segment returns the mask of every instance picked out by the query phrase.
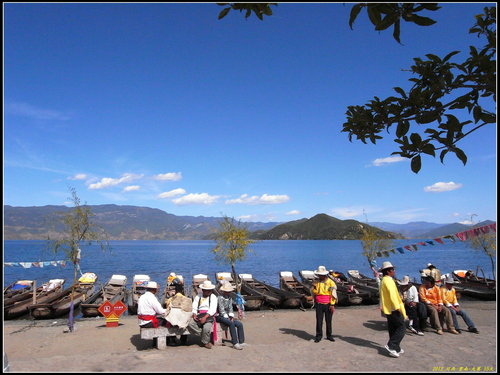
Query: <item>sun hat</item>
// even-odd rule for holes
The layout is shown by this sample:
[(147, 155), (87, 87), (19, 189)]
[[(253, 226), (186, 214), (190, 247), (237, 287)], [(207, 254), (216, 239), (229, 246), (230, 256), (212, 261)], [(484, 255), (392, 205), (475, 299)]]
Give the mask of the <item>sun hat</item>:
[(200, 288), (204, 290), (211, 290), (215, 288), (215, 285), (209, 280), (204, 280), (202, 284), (200, 284)]
[(168, 275), (174, 277), (176, 276), (175, 272), (172, 272)]
[(410, 281), (410, 277), (407, 275), (406, 275), (401, 279), (403, 280), (397, 280), (398, 284), (402, 286), (404, 286), (408, 285)]
[(146, 284), (146, 288), (153, 289), (158, 289), (158, 284), (154, 281), (148, 281), (147, 286)]
[(433, 264), (432, 263), (428, 263), (427, 266), (428, 267), (433, 266)]
[(234, 287), (229, 283), (224, 283), (220, 288), (219, 290), (225, 292), (230, 292), (234, 291)]
[(388, 261), (384, 261), (386, 262), (383, 262), (382, 266), (379, 270), (379, 271), (383, 271), (384, 269), (391, 268), (395, 268), (392, 264), (392, 263)]
[(455, 282), (455, 281), (451, 275), (448, 275), (448, 276), (444, 278), (444, 282), (447, 284), (454, 284)]
[(326, 270), (325, 266), (318, 266), (318, 269), (313, 272), (317, 275), (328, 275), (329, 271), (327, 270)]

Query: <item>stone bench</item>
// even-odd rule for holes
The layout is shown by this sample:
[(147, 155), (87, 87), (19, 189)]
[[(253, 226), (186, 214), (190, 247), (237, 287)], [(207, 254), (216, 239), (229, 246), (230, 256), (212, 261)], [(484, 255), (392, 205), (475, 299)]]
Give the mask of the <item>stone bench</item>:
[(163, 350), (167, 348), (167, 342), (166, 338), (169, 337), (181, 335), (187, 335), (191, 333), (186, 329), (181, 329), (177, 327), (167, 327), (161, 326), (163, 327), (151, 328), (140, 328), (141, 339), (156, 339), (156, 349)]
[[(156, 343), (155, 345), (157, 349), (162, 350), (167, 349), (167, 342), (166, 338), (168, 337), (184, 335), (189, 335), (190, 333), (188, 329), (182, 329), (174, 326), (168, 327), (161, 326), (163, 327), (151, 328), (140, 328), (141, 339), (156, 339)], [(228, 340), (229, 333), (228, 326), (218, 323), (217, 324), (217, 339), (214, 343), (214, 345), (222, 345), (222, 341), (223, 337)], [(213, 332), (213, 325), (212, 330)]]

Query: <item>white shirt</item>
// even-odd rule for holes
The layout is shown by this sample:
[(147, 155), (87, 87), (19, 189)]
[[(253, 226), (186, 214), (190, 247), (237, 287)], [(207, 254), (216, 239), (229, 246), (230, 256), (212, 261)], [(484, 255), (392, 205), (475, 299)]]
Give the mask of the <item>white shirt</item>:
[[(217, 306), (218, 300), (216, 295), (212, 293), (213, 294), (210, 294), (209, 298), (205, 298), (199, 295), (196, 296), (193, 301), (192, 306), (192, 313), (194, 314), (198, 314), (198, 310), (207, 310), (210, 316), (214, 316), (217, 311)], [(199, 303), (199, 308), (198, 306)]]
[(413, 284), (408, 290), (404, 292), (404, 301), (407, 302), (414, 302), (418, 303), (419, 301), (418, 291), (416, 287)]
[[(163, 315), (166, 311), (161, 305), (154, 294), (147, 290), (138, 300), (138, 304), (137, 315), (156, 315), (158, 314)], [(148, 323), (150, 321), (139, 319), (139, 325), (143, 325)]]

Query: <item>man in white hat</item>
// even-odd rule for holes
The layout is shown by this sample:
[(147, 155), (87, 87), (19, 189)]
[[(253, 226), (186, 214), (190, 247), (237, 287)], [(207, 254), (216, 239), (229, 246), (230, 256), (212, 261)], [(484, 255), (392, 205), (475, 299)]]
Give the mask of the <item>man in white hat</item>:
[(380, 305), (382, 313), (387, 319), (389, 336), (389, 340), (385, 348), (392, 357), (398, 357), (405, 352), (400, 346), (400, 344), (405, 335), (405, 321), (407, 318), (405, 307), (398, 290), (394, 279), (395, 275), (395, 268), (389, 261), (385, 261), (379, 271), (383, 274), (382, 280), (380, 286)]
[(225, 282), (219, 289), (220, 294), (218, 297), (218, 314), (216, 317), (217, 322), (228, 326), (230, 331), (233, 348), (241, 351), (245, 345), (246, 347), (243, 325), (243, 323), (239, 320), (234, 320), (233, 301), (231, 294), (234, 290), (234, 288), (230, 282)]
[(441, 285), (441, 271), (432, 264), (430, 263), (428, 263), (427, 268), (430, 270), (429, 275), (433, 277), (437, 286), (440, 287)]
[(402, 299), (405, 305), (405, 309), (409, 318), (409, 323), (408, 328), (411, 332), (420, 336), (424, 335), (423, 331), (426, 325), (427, 315), (427, 311), (425, 305), (419, 301), (418, 290), (410, 281), (410, 277), (406, 274), (401, 281), (397, 280), (397, 284), (398, 284), (402, 294)]
[(193, 319), (188, 326), (188, 330), (195, 334), (201, 334), (201, 338), (202, 346), (208, 349), (212, 349), (212, 345), (210, 341), (212, 324), (214, 324), (214, 316), (217, 311), (217, 298), (213, 293), (215, 287), (210, 280), (206, 280), (199, 286), (202, 291), (202, 295), (197, 295), (194, 299), (192, 305), (192, 313)]
[(166, 310), (162, 307), (155, 294), (156, 294), (158, 290), (158, 286), (156, 282), (152, 281), (148, 281), (146, 288), (147, 288), (145, 293), (141, 295), (138, 301), (138, 307), (137, 312), (138, 316), (139, 324), (141, 328), (155, 328), (161, 325), (165, 325), (166, 321), (161, 317), (157, 317), (157, 315), (165, 316)]
[(451, 275), (447, 275), (444, 279), (445, 286), (441, 287), (441, 293), (443, 302), (450, 312), (452, 317), (453, 323), (457, 332), (461, 333), (458, 323), (457, 315), (461, 316), (468, 327), (468, 331), (478, 334), (479, 332), (475, 326), (473, 322), (467, 314), (459, 305), (456, 294), (456, 291), (454, 287), (455, 281)]
[(319, 280), (314, 282), (311, 290), (314, 297), (316, 313), (316, 333), (314, 342), (317, 343), (321, 341), (323, 334), (322, 328), (323, 324), (323, 316), (326, 323), (326, 339), (333, 342), (335, 341), (332, 330), (332, 321), (335, 308), (334, 306), (337, 300), (336, 285), (334, 281), (328, 277), (329, 271), (323, 266), (319, 266), (317, 270), (313, 271)]

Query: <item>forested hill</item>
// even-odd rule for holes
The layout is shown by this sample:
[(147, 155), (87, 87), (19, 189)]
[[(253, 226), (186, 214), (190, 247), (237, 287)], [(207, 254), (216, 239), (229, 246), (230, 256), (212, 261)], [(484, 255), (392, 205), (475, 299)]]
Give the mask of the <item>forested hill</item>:
[(304, 219), (293, 221), (278, 225), (264, 233), (260, 233), (258, 238), (264, 240), (360, 240), (363, 234), (363, 228), (369, 227), (374, 229), (378, 236), (389, 239), (402, 238), (400, 235), (390, 232), (384, 231), (380, 229), (355, 220), (341, 220), (325, 214), (319, 214), (309, 219)]

